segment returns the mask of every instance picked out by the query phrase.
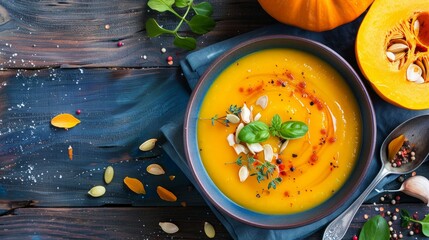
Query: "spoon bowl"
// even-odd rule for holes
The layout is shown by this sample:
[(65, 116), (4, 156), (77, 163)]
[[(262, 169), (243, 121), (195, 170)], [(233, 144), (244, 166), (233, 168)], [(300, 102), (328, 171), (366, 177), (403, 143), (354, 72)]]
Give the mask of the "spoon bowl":
[[(429, 115), (421, 115), (410, 119), (401, 124), (392, 131), (387, 137), (382, 144), (380, 151), (380, 157), (384, 166), (390, 173), (395, 174), (405, 174), (413, 171), (417, 169), (428, 156), (429, 152), (429, 141), (427, 141), (427, 136), (429, 136)], [(387, 156), (388, 154), (387, 147), (390, 142), (402, 133), (409, 142), (416, 145), (415, 154), (416, 160), (410, 162), (406, 164), (401, 165), (401, 167), (393, 167), (390, 163)]]
[[(384, 140), (380, 149), (380, 157), (382, 166), (379, 172), (372, 182), (358, 198), (352, 203), (348, 209), (347, 209), (329, 224), (325, 230), (323, 238), (325, 240), (339, 240), (343, 238), (351, 222), (357, 211), (369, 194), (383, 178), (390, 174), (404, 174), (409, 173), (417, 169), (425, 160), (429, 154), (429, 143), (426, 139), (429, 133), (429, 115), (419, 115), (421, 116), (414, 117), (404, 122), (394, 129)], [(402, 165), (399, 167), (393, 167), (388, 158), (388, 151), (387, 149), (390, 142), (402, 134), (411, 144), (415, 144), (415, 160)]]

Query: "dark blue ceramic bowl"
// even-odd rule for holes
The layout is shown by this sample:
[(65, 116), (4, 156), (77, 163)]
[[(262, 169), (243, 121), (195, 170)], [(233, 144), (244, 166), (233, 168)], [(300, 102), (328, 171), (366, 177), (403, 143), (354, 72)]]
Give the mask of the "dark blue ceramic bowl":
[[(323, 45), (313, 41), (301, 38), (283, 35), (273, 35), (249, 40), (231, 49), (217, 59), (206, 71), (195, 88), (190, 100), (185, 118), (184, 133), (185, 150), (192, 173), (207, 199), (222, 212), (240, 221), (254, 226), (273, 229), (291, 228), (305, 225), (319, 220), (332, 213), (348, 199), (354, 193), (361, 182), (366, 172), (373, 155), (376, 135), (375, 115), (369, 95), (358, 75), (344, 59), (332, 50)], [(197, 125), (200, 108), (206, 93), (221, 72), (236, 60), (256, 51), (273, 48), (291, 48), (307, 52), (320, 58), (331, 65), (341, 74), (352, 90), (359, 104), (362, 122), (362, 131), (361, 135), (363, 139), (358, 161), (352, 174), (344, 185), (334, 196), (315, 208), (302, 212), (294, 214), (273, 215), (260, 213), (249, 210), (237, 204), (224, 195), (213, 182), (205, 169), (199, 154), (197, 136)]]

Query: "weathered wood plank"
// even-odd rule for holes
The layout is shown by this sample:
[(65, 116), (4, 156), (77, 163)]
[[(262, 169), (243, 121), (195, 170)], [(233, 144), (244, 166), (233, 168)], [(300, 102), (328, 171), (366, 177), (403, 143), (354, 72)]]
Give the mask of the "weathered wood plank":
[[(182, 121), (189, 93), (182, 78), (175, 68), (159, 69), (124, 69), (120, 70), (100, 69), (56, 69), (0, 71), (0, 199), (15, 200), (35, 200), (38, 206), (97, 206), (105, 204), (130, 204), (138, 206), (169, 205), (180, 205), (181, 200), (193, 205), (200, 205), (204, 203), (186, 178), (160, 147), (164, 139), (160, 129), (165, 124), (172, 121)], [(95, 199), (88, 196), (87, 192), (92, 186), (103, 185), (103, 171), (109, 164), (115, 168), (115, 177), (113, 182), (107, 186), (107, 193), (103, 198)], [(50, 125), (50, 119), (60, 113), (71, 113), (80, 119), (81, 123), (69, 130), (59, 129)], [(122, 182), (125, 176), (136, 177), (144, 182), (147, 192), (143, 197), (130, 192)], [(179, 198), (178, 203), (167, 203), (160, 200), (155, 191), (157, 185), (161, 185), (175, 192)], [(155, 176), (146, 173), (146, 167), (151, 163), (158, 163), (164, 167), (167, 175)], [(155, 150), (143, 152), (138, 149), (139, 145), (149, 138), (159, 138)], [(73, 160), (69, 159), (67, 150), (70, 145), (74, 149)], [(168, 175), (176, 175), (172, 182)], [(78, 109), (82, 110), (80, 115), (75, 113)]]
[[(97, 239), (165, 239), (169, 238), (180, 239), (207, 239), (203, 231), (204, 222), (210, 222), (216, 229), (216, 239), (230, 239), (229, 234), (207, 207), (166, 207), (162, 208), (138, 207), (101, 207), (97, 208), (23, 208), (17, 209), (10, 214), (0, 217), (0, 239), (67, 239), (74, 238)], [(395, 220), (385, 214), (387, 220), (392, 222), (392, 227), (398, 235), (402, 233), (404, 239), (429, 239), (421, 234), (409, 235), (410, 229), (400, 228), (400, 218), (396, 210), (397, 206), (388, 204), (368, 205), (361, 206), (344, 239), (352, 239), (353, 235), (358, 235), (366, 220), (364, 216), (366, 213), (370, 217), (380, 213), (390, 211), (399, 218)], [(179, 232), (170, 236), (163, 232), (157, 224), (161, 221), (167, 221), (172, 222), (179, 226)], [(410, 213), (418, 212), (421, 219), (426, 212), (421, 212), (424, 207), (424, 203), (415, 203), (413, 204), (401, 204), (401, 209), (407, 209)], [(306, 239), (320, 240), (324, 229), (320, 230)], [(385, 210), (380, 211), (381, 207)]]
[[(78, 66), (93, 67), (131, 67), (154, 66), (168, 66), (166, 60), (167, 54), (175, 57), (176, 62), (188, 52), (174, 47), (171, 36), (164, 35), (150, 40), (146, 35), (144, 24), (149, 17), (156, 17), (164, 27), (174, 29), (178, 21), (171, 13), (158, 14), (147, 7), (146, 1), (135, 0), (113, 1), (96, 0), (91, 2), (74, 0), (57, 1), (7, 0), (0, 0), (0, 7), (4, 8), (10, 18), (7, 22), (0, 26), (0, 68), (34, 68), (63, 66), (68, 67)], [(259, 27), (274, 22), (262, 9), (256, 1), (241, 0), (237, 1), (229, 1), (211, 0), (214, 10), (213, 18), (218, 22), (216, 28), (211, 32), (197, 39), (200, 48)], [(166, 54), (161, 54), (160, 50), (163, 46), (168, 49)], [(117, 48), (117, 41), (121, 41), (126, 45)], [(184, 31), (188, 34), (186, 27)], [(110, 28), (106, 29), (107, 24)]]

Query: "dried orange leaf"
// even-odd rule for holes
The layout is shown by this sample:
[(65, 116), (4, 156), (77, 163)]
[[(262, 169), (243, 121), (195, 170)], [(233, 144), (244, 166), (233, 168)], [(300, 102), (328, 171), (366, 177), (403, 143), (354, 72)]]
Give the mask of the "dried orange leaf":
[(388, 159), (389, 161), (393, 159), (394, 159), (394, 157), (403, 145), (404, 141), (405, 141), (405, 137), (404, 135), (400, 135), (391, 141), (388, 146)]
[(173, 193), (166, 189), (161, 186), (158, 186), (157, 188), (157, 192), (159, 196), (162, 200), (173, 202), (177, 200), (177, 198)]
[(146, 192), (144, 188), (143, 183), (139, 180), (135, 178), (131, 178), (127, 176), (127, 177), (124, 178), (124, 182), (127, 187), (132, 191), (138, 194), (145, 194)]
[(80, 123), (80, 120), (73, 116), (73, 115), (66, 113), (62, 113), (64, 114), (60, 114), (51, 119), (51, 124), (56, 127), (60, 128), (64, 128), (67, 129), (75, 127), (76, 125)]

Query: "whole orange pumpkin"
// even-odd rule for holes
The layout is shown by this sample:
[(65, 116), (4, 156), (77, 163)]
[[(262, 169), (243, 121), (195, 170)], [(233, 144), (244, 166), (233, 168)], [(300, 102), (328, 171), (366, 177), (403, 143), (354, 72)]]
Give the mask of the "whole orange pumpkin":
[(258, 0), (263, 9), (270, 15), (277, 20), (283, 23), (299, 27), (307, 30), (319, 32), (333, 29), (339, 26), (352, 21), (359, 17), (369, 6), (374, 0)]

